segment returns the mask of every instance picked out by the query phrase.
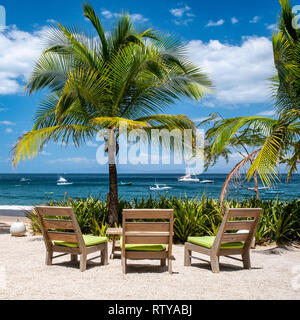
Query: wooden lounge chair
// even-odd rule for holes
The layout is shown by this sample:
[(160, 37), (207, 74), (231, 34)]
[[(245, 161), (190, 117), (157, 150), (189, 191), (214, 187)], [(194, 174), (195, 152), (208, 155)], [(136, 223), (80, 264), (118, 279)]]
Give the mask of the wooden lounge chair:
[[(56, 258), (69, 254), (71, 255), (71, 261), (77, 261), (77, 256), (81, 254), (80, 263), (80, 269), (82, 272), (86, 270), (87, 259), (87, 255), (101, 250), (101, 265), (108, 265), (108, 256), (107, 237), (97, 237), (85, 235), (82, 235), (78, 222), (72, 208), (58, 207), (42, 207), (40, 206), (35, 208), (38, 217), (46, 248), (46, 265), (52, 265), (53, 258)], [(64, 254), (54, 257), (53, 254), (55, 252), (65, 253)], [(63, 217), (63, 219), (58, 219), (58, 217)]]
[[(127, 271), (127, 260), (145, 260), (143, 259), (157, 260), (161, 260), (161, 266), (165, 266), (168, 259), (168, 270), (171, 275), (172, 273), (172, 254), (173, 232), (173, 223), (174, 217), (173, 210), (168, 210), (138, 209), (136, 210), (123, 210), (123, 231), (122, 238), (120, 242), (120, 246), (122, 251), (122, 270), (125, 275)], [(162, 220), (159, 222), (152, 222), (155, 220)], [(136, 220), (143, 220), (143, 222), (139, 222)], [(147, 222), (144, 220), (152, 220)]]
[[(191, 266), (191, 257), (193, 251), (200, 253), (205, 254), (210, 256), (212, 272), (216, 273), (220, 272), (219, 265), (219, 257), (221, 256), (242, 255), (243, 264), (245, 269), (251, 269), (250, 256), (250, 249), (259, 221), (262, 209), (247, 209), (239, 208), (237, 209), (229, 209), (226, 213), (216, 236), (217, 237), (189, 237), (187, 243), (185, 243), (185, 251), (184, 266)], [(226, 233), (226, 231), (236, 231), (238, 230), (247, 230), (247, 233)], [(231, 221), (232, 218), (235, 218), (235, 221)], [(237, 222), (237, 218), (241, 218)], [(253, 218), (250, 220), (247, 218)]]

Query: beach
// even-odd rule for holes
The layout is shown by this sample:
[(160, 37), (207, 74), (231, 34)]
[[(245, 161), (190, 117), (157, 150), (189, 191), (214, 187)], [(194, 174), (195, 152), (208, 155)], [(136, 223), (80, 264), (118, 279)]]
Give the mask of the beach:
[[(253, 270), (243, 270), (241, 262), (224, 257), (220, 259), (221, 272), (217, 275), (211, 272), (209, 264), (204, 261), (192, 259), (192, 267), (184, 267), (183, 258), (184, 249), (182, 245), (175, 245), (173, 254), (176, 259), (173, 263), (173, 275), (169, 275), (166, 269), (160, 267), (158, 261), (129, 261), (128, 275), (122, 275), (120, 259), (110, 260), (108, 266), (101, 266), (97, 253), (93, 254), (88, 258), (97, 257), (88, 263), (88, 268), (86, 272), (80, 273), (78, 264), (69, 262), (70, 256), (62, 257), (54, 260), (54, 266), (45, 266), (45, 246), (41, 236), (33, 236), (28, 232), (26, 237), (19, 238), (11, 237), (9, 233), (9, 227), (14, 218), (0, 216), (0, 265), (2, 284), (0, 282), (0, 299), (11, 300), (53, 300), (70, 300), (74, 299), (87, 300), (140, 300), (145, 299), (166, 300), (208, 300), (212, 299), (225, 300), (246, 300), (253, 299), (280, 300), (284, 299), (299, 300), (300, 294), (299, 281), (293, 271), (300, 262), (300, 249), (294, 246), (276, 248), (275, 246), (265, 247), (259, 247), (251, 251), (252, 265)], [(207, 261), (208, 256), (196, 255)], [(109, 243), (109, 253), (112, 247)]]

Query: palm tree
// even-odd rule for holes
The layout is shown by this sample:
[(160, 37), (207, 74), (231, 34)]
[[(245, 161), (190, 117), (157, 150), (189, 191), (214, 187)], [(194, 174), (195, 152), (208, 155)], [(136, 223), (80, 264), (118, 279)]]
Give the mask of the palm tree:
[(246, 166), (253, 163), (254, 156), (258, 153), (257, 148), (263, 144), (265, 140), (265, 136), (259, 131), (249, 127), (247, 127), (231, 136), (227, 143), (226, 147), (216, 150), (214, 142), (220, 126), (220, 121), (224, 121), (224, 118), (218, 113), (210, 114), (207, 119), (198, 124), (198, 128), (212, 122), (214, 123), (207, 131), (205, 150), (205, 170), (215, 165), (220, 158), (224, 159), (228, 163), (231, 155), (235, 152), (241, 159), (229, 174), (226, 179), (223, 186), (220, 197), (221, 203), (222, 203), (226, 193), (228, 193), (229, 184), (232, 183), (235, 185), (256, 193), (256, 198), (259, 199), (259, 189), (258, 185), (257, 172), (255, 173), (253, 178), (255, 187), (253, 188), (244, 185), (244, 180), (241, 174), (241, 170), (245, 170)]
[(50, 92), (36, 112), (32, 130), (19, 138), (13, 150), (13, 164), (15, 165), (21, 160), (31, 159), (37, 155), (48, 141), (67, 143), (71, 141), (78, 147), (96, 136), (99, 130), (107, 129), (105, 139), (109, 156), (109, 204), (108, 221), (111, 226), (118, 222), (118, 214), (117, 210), (118, 198), (116, 157), (118, 150), (119, 128), (120, 122), (126, 122), (128, 130), (143, 127), (148, 133), (151, 128), (168, 129), (195, 129), (194, 123), (184, 115), (169, 115), (161, 113), (169, 106), (184, 97), (200, 100), (206, 92), (210, 91), (211, 83), (207, 76), (187, 59), (184, 44), (176, 38), (158, 33), (150, 29), (137, 32), (127, 15), (122, 15), (111, 32), (105, 32), (98, 17), (90, 5), (84, 4), (84, 16), (93, 24), (96, 35), (88, 35), (74, 28), (66, 28), (59, 24), (57, 28), (50, 30), (47, 36), (47, 48), (37, 62), (27, 86), (29, 94), (47, 88)]
[(279, 22), (279, 30), (273, 34), (272, 40), (275, 66), (277, 70), (277, 75), (271, 78), (277, 114), (276, 118), (262, 117), (238, 117), (230, 119), (226, 119), (219, 122), (209, 137), (212, 140), (211, 149), (212, 154), (222, 152), (229, 144), (233, 136), (245, 128), (251, 128), (260, 131), (266, 138), (259, 151), (255, 153), (255, 158), (251, 158), (252, 164), (247, 174), (249, 181), (254, 174), (258, 173), (263, 183), (269, 186), (278, 179), (278, 167), (279, 163), (286, 163), (289, 169), (288, 180), (292, 173), (297, 171), (297, 166), (300, 162), (300, 145), (299, 141), (300, 127), (299, 117), (300, 111), (300, 31), (293, 28), (293, 20), (295, 16), (292, 10), (289, 0), (279, 0), (282, 10)]

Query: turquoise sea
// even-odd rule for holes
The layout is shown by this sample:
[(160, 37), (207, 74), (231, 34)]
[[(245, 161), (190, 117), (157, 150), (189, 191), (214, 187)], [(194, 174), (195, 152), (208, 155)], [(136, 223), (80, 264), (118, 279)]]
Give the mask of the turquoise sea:
[[(90, 195), (101, 199), (105, 199), (108, 192), (108, 176), (103, 174), (66, 174), (62, 175), (58, 174), (0, 174), (0, 205), (31, 205), (42, 204), (49, 200), (62, 200), (66, 196), (74, 198), (79, 197), (83, 198)], [(165, 184), (173, 189), (168, 190), (168, 195), (182, 197), (186, 195), (190, 198), (200, 196), (205, 192), (208, 197), (219, 198), (222, 186), (227, 174), (204, 174), (200, 176), (200, 180), (214, 180), (213, 184), (188, 183), (178, 182), (177, 179), (182, 174), (118, 174), (119, 182), (132, 182), (132, 186), (119, 186), (119, 194), (121, 199), (131, 200), (135, 198), (149, 197), (150, 194), (157, 198), (159, 192), (148, 189), (156, 183)], [(264, 190), (260, 191), (262, 199), (271, 199), (277, 197), (282, 200), (288, 200), (300, 197), (300, 175), (294, 175), (288, 184), (285, 181), (286, 176), (284, 174), (281, 178), (281, 183), (277, 184), (272, 193)], [(252, 192), (241, 188), (232, 187), (227, 197), (240, 200), (256, 195)], [(61, 176), (74, 184), (58, 186), (57, 181)], [(165, 195), (166, 191), (159, 191), (160, 195)]]

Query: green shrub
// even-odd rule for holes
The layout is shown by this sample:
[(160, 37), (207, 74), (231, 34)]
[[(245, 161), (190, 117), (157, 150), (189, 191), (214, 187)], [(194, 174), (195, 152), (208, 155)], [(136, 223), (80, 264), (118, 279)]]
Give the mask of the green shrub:
[[(155, 199), (150, 196), (149, 198), (135, 199), (132, 201), (120, 200), (118, 206), (119, 221), (122, 222), (122, 210), (131, 208), (166, 209), (170, 208), (174, 209), (174, 243), (184, 243), (189, 236), (211, 236), (216, 234), (221, 223), (223, 214), (220, 202), (204, 195), (200, 199), (196, 197), (194, 199), (171, 197), (166, 195)], [(240, 202), (236, 201), (224, 201), (225, 208), (253, 208), (261, 207), (263, 210), (261, 219), (256, 232), (256, 242), (259, 244), (266, 244), (275, 241), (278, 243), (282, 243), (300, 239), (300, 201), (296, 199), (291, 201), (265, 200), (248, 199)], [(52, 201), (47, 204), (51, 206), (73, 207), (74, 211), (83, 234), (105, 235), (108, 227), (107, 220), (107, 216), (108, 212), (107, 203), (95, 198), (89, 197), (85, 199), (69, 199), (62, 201)], [(27, 213), (28, 218), (31, 219), (33, 232), (40, 232), (38, 220), (34, 213)]]

